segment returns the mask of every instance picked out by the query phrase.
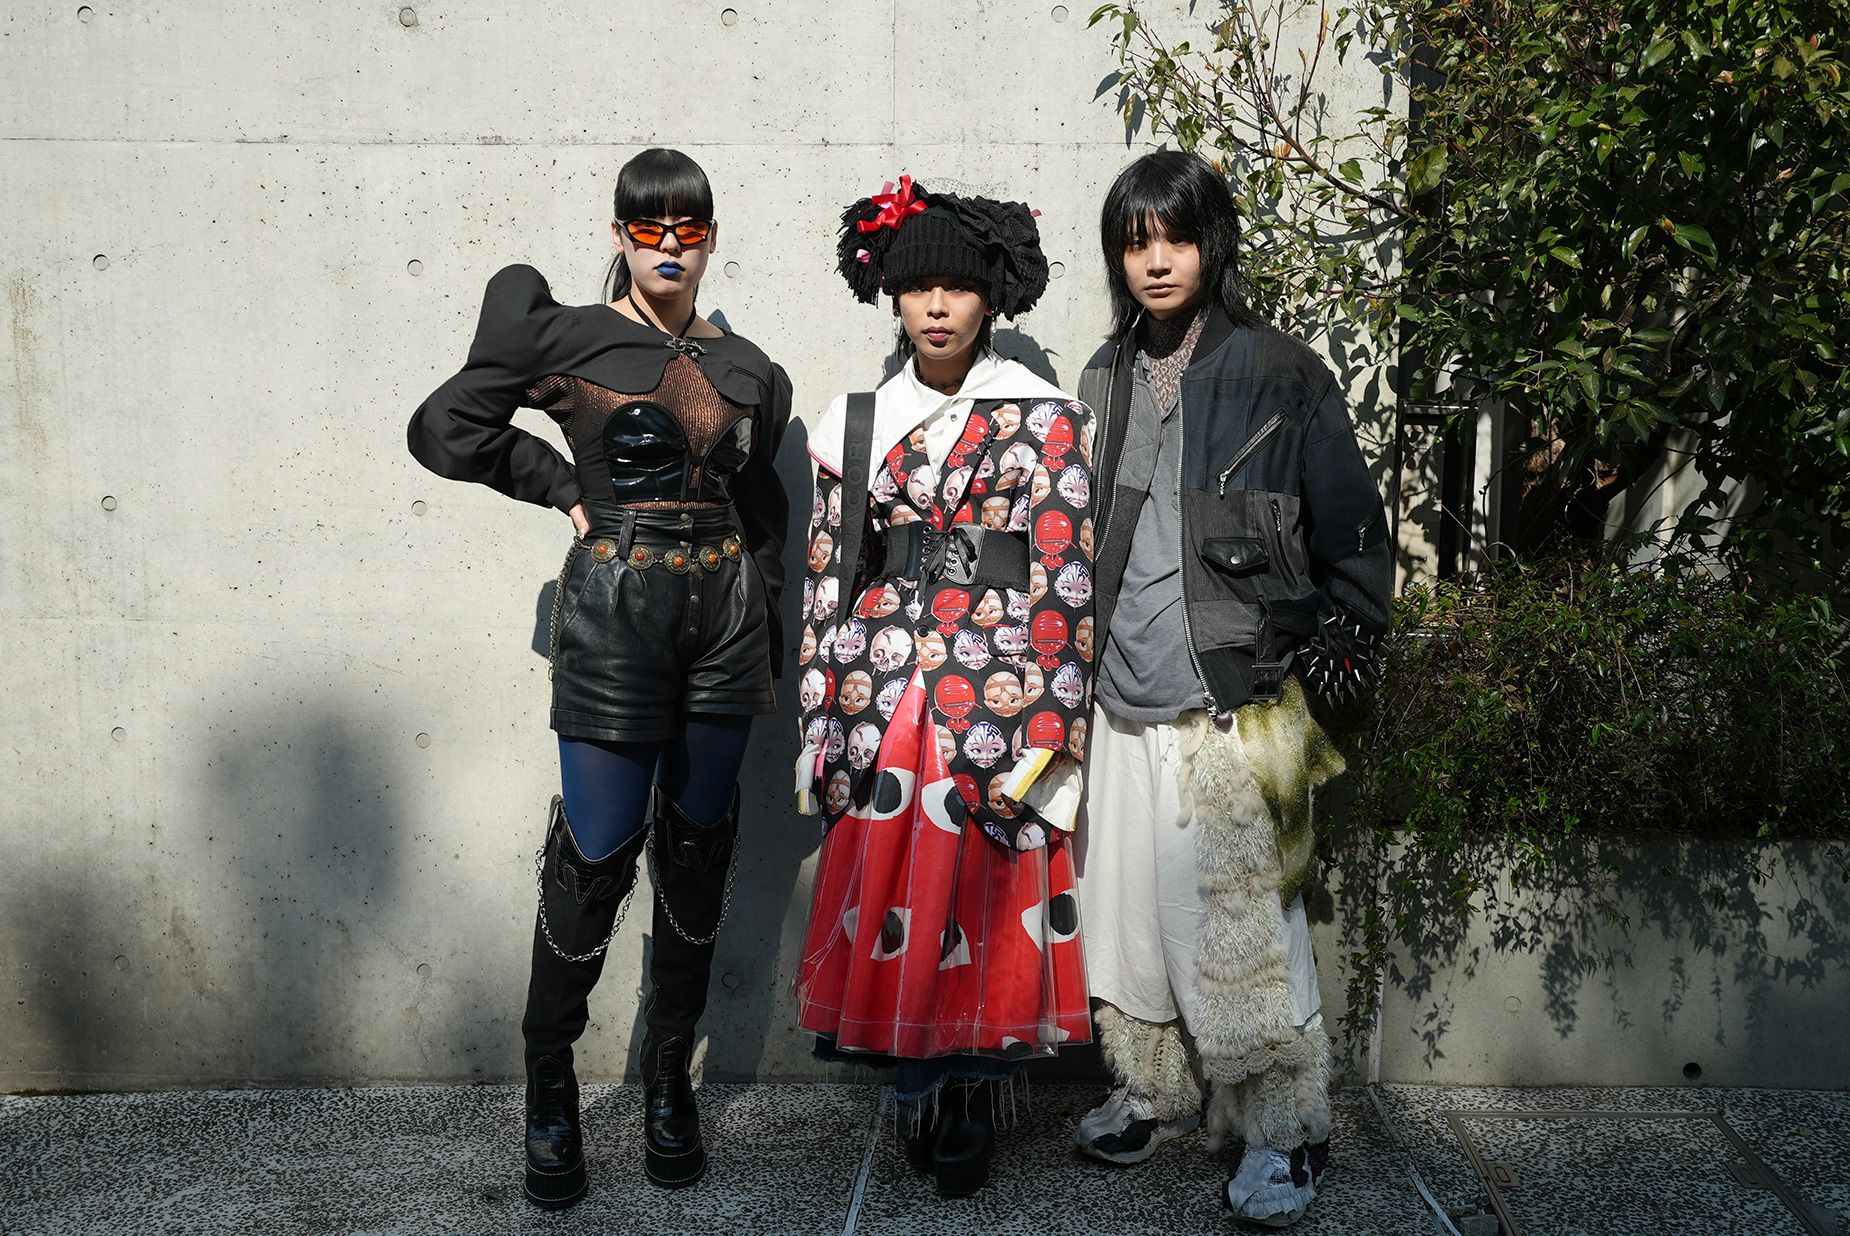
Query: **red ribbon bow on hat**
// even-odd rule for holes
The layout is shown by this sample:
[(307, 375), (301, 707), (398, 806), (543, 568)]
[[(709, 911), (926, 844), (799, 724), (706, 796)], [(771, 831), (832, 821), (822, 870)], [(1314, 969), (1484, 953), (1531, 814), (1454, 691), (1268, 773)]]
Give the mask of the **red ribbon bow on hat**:
[(909, 175), (901, 175), (898, 192), (894, 191), (892, 182), (886, 182), (881, 193), (872, 195), (871, 201), (882, 208), (875, 220), (857, 222), (857, 229), (862, 233), (875, 232), (884, 226), (897, 229), (906, 218), (924, 211), (927, 207), (926, 203), (914, 197), (912, 180)]

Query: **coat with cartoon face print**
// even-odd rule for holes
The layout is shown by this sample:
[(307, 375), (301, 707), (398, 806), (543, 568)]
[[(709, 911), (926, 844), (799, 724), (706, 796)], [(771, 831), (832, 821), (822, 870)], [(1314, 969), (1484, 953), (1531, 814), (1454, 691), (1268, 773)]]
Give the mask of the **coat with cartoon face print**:
[(971, 522), (1018, 537), (1027, 545), (1032, 572), (1028, 591), (865, 576), (865, 564), (845, 616), (826, 580), (836, 567), (841, 537), (841, 477), (820, 465), (810, 531), (800, 675), (803, 734), (848, 734), (846, 743), (824, 742), (814, 785), (821, 797), (826, 831), (863, 790), (862, 774), (873, 762), (867, 746), (885, 732), (904, 684), (919, 672), (940, 744), (955, 745), (948, 762), (974, 820), (992, 839), (1012, 849), (1044, 844), (1048, 830), (1033, 809), (1003, 794), (1001, 786), (1030, 751), (1054, 751), (1056, 759), (1081, 760), (1092, 681), (1092, 645), (1077, 633), (1090, 631), (1092, 611), (1090, 524), (1090, 412), (1078, 401), (1043, 399), (977, 400), (947, 458), (935, 468), (926, 457), (922, 432), (902, 435), (877, 465), (870, 482), (865, 545), (874, 545), (878, 533), (921, 520), (938, 529)]

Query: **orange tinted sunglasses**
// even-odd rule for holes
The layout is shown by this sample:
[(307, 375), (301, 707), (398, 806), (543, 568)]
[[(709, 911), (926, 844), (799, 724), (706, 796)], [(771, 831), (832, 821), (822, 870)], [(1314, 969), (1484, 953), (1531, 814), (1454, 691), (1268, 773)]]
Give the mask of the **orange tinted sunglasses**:
[(657, 247), (671, 230), (681, 246), (695, 246), (707, 240), (713, 224), (712, 220), (689, 219), (670, 225), (648, 217), (619, 220), (629, 236), (636, 244), (646, 247)]

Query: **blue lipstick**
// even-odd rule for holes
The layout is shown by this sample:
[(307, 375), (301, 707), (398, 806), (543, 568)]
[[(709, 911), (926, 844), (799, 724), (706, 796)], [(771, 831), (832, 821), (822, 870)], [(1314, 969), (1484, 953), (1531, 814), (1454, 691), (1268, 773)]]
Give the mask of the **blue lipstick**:
[(654, 268), (656, 273), (670, 279), (677, 279), (684, 273), (685, 268), (677, 262), (671, 261), (664, 261)]

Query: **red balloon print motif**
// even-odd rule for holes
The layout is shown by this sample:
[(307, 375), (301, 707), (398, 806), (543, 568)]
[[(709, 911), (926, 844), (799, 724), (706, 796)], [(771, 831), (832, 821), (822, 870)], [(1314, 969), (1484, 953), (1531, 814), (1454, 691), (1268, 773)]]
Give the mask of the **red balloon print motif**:
[(932, 602), (932, 614), (938, 621), (938, 630), (947, 637), (958, 630), (962, 619), (967, 616), (971, 603), (970, 593), (966, 590), (954, 588), (944, 588), (937, 593)]
[(1050, 570), (1055, 570), (1064, 563), (1063, 555), (1072, 543), (1073, 528), (1070, 516), (1061, 511), (1051, 510), (1042, 513), (1035, 524), (1035, 543), (1041, 552), (1044, 565)]
[(946, 719), (947, 727), (956, 733), (970, 728), (969, 714), (976, 708), (977, 694), (973, 685), (968, 679), (961, 676), (946, 676), (937, 683), (934, 698), (937, 709)]
[(1036, 661), (1043, 669), (1052, 670), (1060, 664), (1060, 653), (1068, 643), (1068, 626), (1064, 616), (1053, 610), (1044, 610), (1034, 616), (1030, 631), (1030, 641), (1033, 647), (1040, 655)]
[(1030, 747), (1050, 749), (1057, 749), (1063, 745), (1065, 740), (1065, 726), (1060, 714), (1050, 711), (1043, 711), (1034, 715), (1029, 722), (1027, 736)]

